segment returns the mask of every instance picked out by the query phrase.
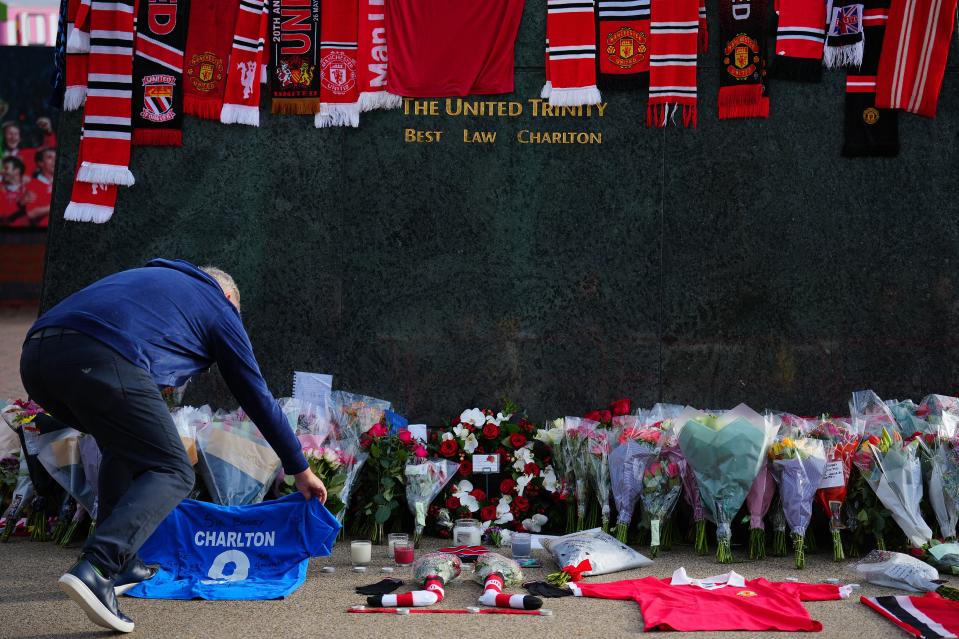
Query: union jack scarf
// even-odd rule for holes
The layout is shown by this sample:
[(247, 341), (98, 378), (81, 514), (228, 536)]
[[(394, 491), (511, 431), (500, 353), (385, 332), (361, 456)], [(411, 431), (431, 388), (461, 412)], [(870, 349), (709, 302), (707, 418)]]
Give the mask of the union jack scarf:
[(823, 64), (828, 68), (839, 68), (852, 66), (860, 67), (863, 59), (863, 5), (862, 0), (830, 0), (827, 9), (827, 32), (823, 57)]
[(173, 4), (148, 2), (140, 0), (138, 9), (136, 49), (133, 67), (134, 75), (133, 144), (138, 145), (167, 146), (181, 146), (184, 90), (182, 73), (189, 6), (189, 0), (181, 0)]
[(319, 50), (320, 22), (319, 5), (313, 5), (312, 0), (273, 0), (273, 23), (270, 48), (272, 91), (271, 112), (276, 113), (298, 115), (314, 115), (319, 108), (319, 78), (317, 73)]
[(115, 0), (114, 2), (94, 3), (90, 13), (90, 48), (86, 103), (80, 152), (82, 160), (77, 175), (78, 180), (91, 183), (133, 186), (134, 178), (129, 168), (131, 148), (131, 107), (134, 30), (134, 0)]
[(547, 42), (547, 80), (541, 92), (541, 98), (548, 99), (551, 106), (573, 106), (597, 104), (601, 103), (601, 95), (597, 85), (596, 52), (596, 26), (594, 20), (594, 0), (547, 0), (546, 34)]
[(204, 119), (219, 120), (222, 108), (231, 43), (239, 7), (239, 2), (221, 2), (217, 0), (192, 0), (190, 7), (189, 24), (184, 62), (184, 113)]
[(227, 124), (242, 124), (259, 127), (259, 116), (260, 90), (264, 52), (264, 36), (267, 24), (269, 11), (268, 0), (239, 0), (239, 9), (237, 13), (227, 75), (224, 99), (220, 114), (220, 122)]
[(386, 15), (386, 0), (360, 0), (361, 4), (358, 13), (358, 25), (357, 80), (359, 88), (359, 109), (364, 112), (376, 109), (393, 109), (402, 106), (402, 97), (387, 91), (388, 67), (388, 37)]
[(603, 89), (626, 89), (646, 86), (648, 82), (649, 62), (649, 0), (597, 0), (596, 12), (598, 32), (597, 42), (599, 77), (599, 86)]
[(357, 0), (322, 0), (321, 53), (320, 109), (313, 120), (317, 129), (338, 126), (358, 127), (359, 123), (360, 108), (357, 81), (357, 50), (358, 9)]
[[(86, 52), (81, 52), (71, 49), (69, 44), (72, 34), (80, 28), (76, 23), (76, 19), (80, 6), (80, 0), (68, 0), (67, 9), (67, 29), (66, 84), (63, 103), (63, 108), (68, 111), (79, 110), (84, 104), (86, 99), (88, 66), (89, 35), (81, 39), (86, 44)], [(78, 37), (74, 36), (72, 40), (76, 43)]]
[(935, 117), (948, 54), (951, 34), (953, 30), (958, 0), (891, 0), (888, 25), (885, 33), (877, 77), (877, 108), (897, 108), (930, 118)]
[[(102, 223), (107, 222), (112, 216), (114, 211), (118, 193), (118, 186), (112, 185), (84, 182), (75, 177), (72, 188), (71, 197), (64, 214), (64, 219), (71, 221)], [(79, 170), (83, 160), (83, 141), (84, 133), (81, 129), (81, 142), (76, 169)]]
[(697, 57), (699, 14), (699, 0), (651, 0), (650, 40), (650, 83), (647, 110), (647, 127), (663, 128), (672, 120), (679, 107), (682, 106), (682, 126), (695, 128), (697, 123)]
[(888, 16), (889, 0), (867, 0), (863, 14), (864, 34), (863, 64), (858, 71), (848, 73), (846, 81), (844, 139), (842, 150), (843, 157), (885, 156), (890, 157), (896, 156), (899, 150), (898, 129), (898, 110), (876, 107), (877, 70), (879, 66)]
[(718, 100), (719, 120), (745, 118), (767, 118), (769, 113), (769, 101), (766, 85), (766, 66), (767, 56), (765, 36), (766, 32), (767, 7), (766, 0), (753, 0), (749, 3), (734, 3), (730, 0), (720, 0), (720, 87)]
[(806, 82), (820, 82), (822, 75), (822, 61), (825, 36), (826, 8), (823, 0), (776, 0), (776, 11), (779, 16), (773, 65), (771, 69), (775, 77), (779, 79)]

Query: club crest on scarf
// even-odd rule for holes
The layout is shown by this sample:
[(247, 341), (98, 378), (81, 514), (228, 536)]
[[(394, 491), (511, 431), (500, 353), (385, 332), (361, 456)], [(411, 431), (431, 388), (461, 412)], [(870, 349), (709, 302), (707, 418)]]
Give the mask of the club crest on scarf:
[(757, 66), (760, 61), (758, 42), (744, 33), (739, 33), (725, 45), (723, 62), (726, 66), (727, 73), (737, 80), (744, 80), (758, 77)]
[(356, 82), (356, 61), (339, 50), (331, 52), (322, 58), (322, 76), (321, 80), (323, 88), (336, 95), (342, 95), (352, 90)]
[(864, 110), (862, 116), (863, 122), (868, 125), (874, 125), (879, 121), (880, 117), (879, 111), (873, 107), (869, 107)]
[(203, 93), (209, 93), (217, 89), (217, 85), (222, 81), (224, 64), (222, 59), (213, 53), (208, 51), (198, 54), (192, 55), (189, 61), (187, 72), (193, 87), (196, 91)]
[(299, 56), (292, 56), (280, 60), (276, 69), (276, 77), (283, 88), (294, 87), (309, 87), (312, 83), (315, 70), (315, 66), (309, 63), (309, 61)]
[(648, 51), (647, 42), (647, 33), (625, 26), (607, 35), (606, 48), (607, 59), (616, 66), (623, 69), (631, 69), (645, 59)]
[(156, 74), (147, 76), (141, 80), (144, 92), (143, 107), (140, 116), (152, 122), (166, 122), (173, 119), (176, 114), (173, 108), (174, 89), (176, 85), (176, 77), (166, 74)]

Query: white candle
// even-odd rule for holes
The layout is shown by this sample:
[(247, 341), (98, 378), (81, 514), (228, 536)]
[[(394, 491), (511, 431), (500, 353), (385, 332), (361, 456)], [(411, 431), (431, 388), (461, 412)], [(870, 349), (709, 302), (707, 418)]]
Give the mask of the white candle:
[(371, 555), (372, 553), (370, 541), (362, 540), (364, 541), (355, 541), (351, 542), (351, 559), (353, 564), (359, 566), (365, 565), (371, 563)]
[(462, 519), (457, 521), (454, 527), (453, 535), (454, 541), (457, 545), (480, 545), (482, 534), (477, 521), (472, 519)]

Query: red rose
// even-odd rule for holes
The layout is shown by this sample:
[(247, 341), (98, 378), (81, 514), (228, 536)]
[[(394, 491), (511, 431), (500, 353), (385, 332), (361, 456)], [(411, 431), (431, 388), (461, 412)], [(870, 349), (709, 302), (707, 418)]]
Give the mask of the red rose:
[(495, 453), (500, 456), (502, 463), (509, 459), (510, 455), (509, 451), (502, 446), (500, 446), (496, 449)]
[(527, 438), (523, 434), (519, 433), (515, 433), (509, 436), (509, 441), (510, 445), (515, 449), (520, 448), (526, 444)]
[(529, 508), (529, 500), (524, 496), (516, 496), (513, 501), (513, 504), (518, 511), (522, 512), (526, 512)]
[(369, 430), (369, 434), (373, 437), (381, 437), (385, 436), (389, 434), (388, 430), (383, 424), (377, 423), (372, 426)]
[(359, 442), (362, 449), (368, 449), (372, 442), (372, 437), (366, 433), (360, 434)]
[(453, 456), (457, 454), (459, 448), (457, 443), (452, 439), (441, 441), (439, 448), (439, 453), (443, 456), (448, 458)]
[(409, 444), (412, 440), (412, 436), (409, 431), (404, 429), (398, 432), (398, 439), (405, 444)]
[(529, 475), (535, 476), (539, 476), (540, 472), (539, 466), (533, 462), (529, 462), (524, 465), (524, 474)]
[(583, 418), (593, 421), (597, 421), (597, 422), (601, 421), (601, 412), (598, 410), (592, 410), (585, 414)]
[(496, 507), (491, 505), (484, 507), (480, 509), (480, 519), (483, 521), (491, 521), (495, 519), (497, 515)]
[(488, 439), (494, 439), (498, 437), (500, 433), (500, 428), (496, 424), (492, 423), (486, 423), (483, 427), (482, 432), (483, 436)]
[(609, 409), (613, 416), (618, 416), (629, 415), (631, 408), (631, 399), (625, 398), (611, 402)]
[(470, 492), (469, 494), (474, 497), (477, 501), (481, 502), (485, 501), (487, 496), (483, 490), (477, 488)]
[(458, 498), (454, 496), (451, 496), (446, 499), (446, 508), (452, 511), (460, 507), (460, 502)]
[(506, 495), (511, 493), (515, 490), (516, 486), (516, 482), (513, 480), (508, 478), (501, 481), (500, 488), (501, 494)]
[(461, 462), (458, 471), (458, 475), (465, 478), (472, 474), (472, 465), (471, 461), (467, 459)]
[(607, 410), (603, 410), (599, 412), (602, 419), (598, 420), (602, 423), (607, 423), (611, 422), (612, 418), (611, 411)]
[(540, 495), (540, 489), (533, 485), (528, 485), (524, 493), (525, 496), (531, 499), (533, 499)]

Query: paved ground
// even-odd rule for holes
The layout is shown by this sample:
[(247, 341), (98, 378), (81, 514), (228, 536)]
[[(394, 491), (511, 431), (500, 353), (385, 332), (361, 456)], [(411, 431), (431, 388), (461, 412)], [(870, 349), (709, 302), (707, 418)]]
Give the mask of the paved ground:
[(4, 308), (0, 307), (0, 400), (6, 400), (22, 398), (24, 394), (19, 375), (19, 362), (21, 345), (27, 331), (37, 317), (37, 309), (33, 307)]
[[(340, 543), (331, 558), (313, 559), (305, 586), (286, 600), (265, 602), (220, 602), (139, 600), (123, 598), (121, 608), (136, 621), (135, 637), (257, 638), (339, 637), (343, 639), (449, 637), (499, 637), (559, 639), (609, 638), (635, 636), (642, 632), (642, 621), (637, 604), (629, 602), (568, 598), (546, 601), (555, 614), (551, 617), (538, 617), (426, 615), (408, 616), (346, 614), (345, 609), (366, 599), (353, 593), (354, 586), (380, 580), (379, 566), (386, 565), (385, 548), (374, 547), (374, 566), (369, 574), (361, 576), (349, 570), (349, 545)], [(77, 549), (61, 549), (49, 544), (17, 539), (0, 548), (0, 637), (16, 638), (108, 636), (92, 625), (56, 587), (56, 578), (73, 560)], [(824, 624), (823, 637), (836, 638), (854, 637), (890, 638), (907, 636), (858, 602), (857, 594), (848, 600), (805, 604), (813, 617)], [(776, 581), (795, 574), (812, 583), (833, 576), (856, 581), (850, 564), (834, 565), (825, 554), (811, 557), (806, 571), (796, 572), (787, 558), (737, 564), (731, 567), (748, 578), (763, 576)], [(690, 575), (702, 577), (726, 571), (708, 558), (699, 558), (687, 549), (664, 554), (651, 568), (592, 579), (604, 581), (653, 575), (668, 577), (677, 566), (685, 565)], [(443, 607), (473, 606), (480, 587), (462, 578), (447, 588)], [(721, 634), (722, 639), (748, 639), (756, 633), (738, 632)], [(776, 639), (809, 638), (809, 634), (775, 633)], [(689, 633), (681, 636), (693, 638), (716, 637), (718, 633)], [(892, 594), (883, 588), (867, 587), (863, 592), (874, 594)], [(323, 565), (337, 566), (334, 574), (320, 572)], [(528, 571), (530, 577), (542, 577), (544, 570)], [(396, 573), (400, 578), (409, 579), (408, 574)]]

